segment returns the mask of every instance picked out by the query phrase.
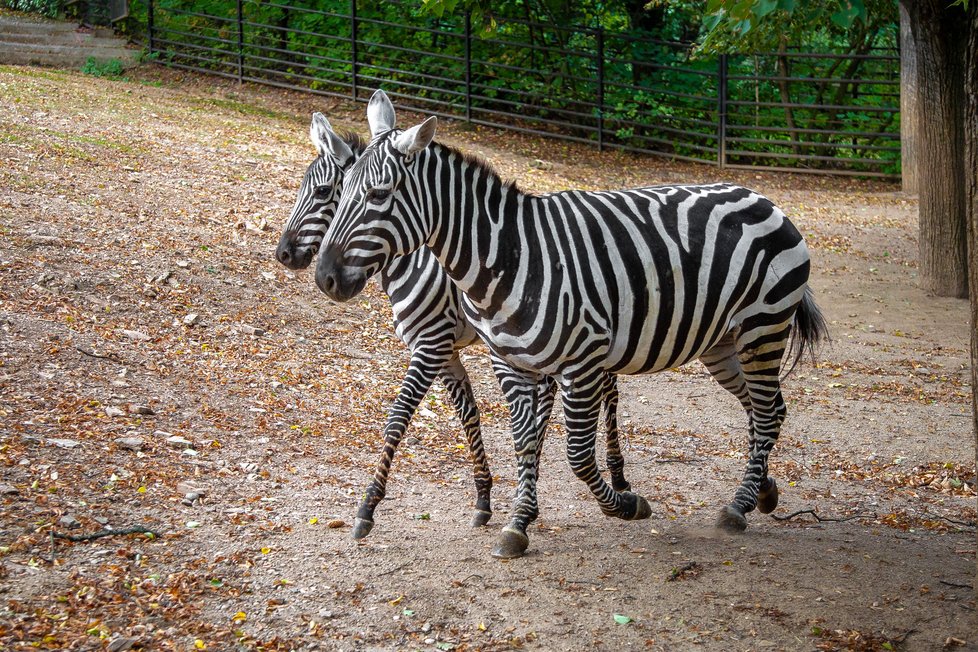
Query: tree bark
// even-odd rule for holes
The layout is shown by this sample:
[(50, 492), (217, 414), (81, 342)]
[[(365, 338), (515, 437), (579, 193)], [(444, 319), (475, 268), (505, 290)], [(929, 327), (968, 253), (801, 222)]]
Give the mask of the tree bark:
[[(967, 10), (967, 29), (968, 35), (965, 52), (965, 71), (965, 135), (966, 205), (970, 261), (969, 274), (971, 305), (971, 371), (973, 424), (976, 468), (978, 465), (978, 1), (971, 0)], [(978, 592), (978, 564), (976, 564), (975, 589)]]
[(900, 48), (900, 86), (901, 164), (902, 187), (904, 192), (917, 194), (918, 189), (916, 155), (917, 100), (917, 56), (911, 28), (909, 11), (906, 4), (913, 0), (902, 0), (899, 4), (900, 28), (899, 42)]
[(917, 55), (917, 82), (919, 107), (917, 125), (919, 204), (919, 271), (922, 288), (941, 296), (968, 297), (967, 234), (964, 147), (965, 55), (968, 38), (964, 8), (947, 6), (946, 0), (915, 0), (907, 3)]

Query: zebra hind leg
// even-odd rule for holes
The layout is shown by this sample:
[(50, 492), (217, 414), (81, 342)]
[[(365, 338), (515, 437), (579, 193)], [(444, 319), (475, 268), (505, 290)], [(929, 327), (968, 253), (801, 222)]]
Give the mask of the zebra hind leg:
[(412, 356), (408, 369), (397, 397), (389, 410), (385, 428), (384, 447), (372, 480), (365, 492), (355, 519), (352, 534), (354, 539), (364, 539), (374, 527), (374, 511), (386, 494), (386, 486), (392, 461), (406, 428), (421, 401), (427, 393), (441, 366), (442, 356), (434, 365), (416, 352)]
[(567, 458), (576, 477), (587, 484), (604, 514), (626, 520), (635, 520), (649, 518), (652, 512), (646, 499), (629, 491), (618, 491), (607, 484), (598, 471), (595, 459), (595, 439), (601, 404), (607, 395), (607, 374), (602, 374), (575, 382), (573, 386), (564, 390), (563, 401), (567, 434)]
[[(756, 438), (754, 429), (751, 400), (740, 362), (736, 354), (735, 333), (731, 332), (714, 347), (702, 355), (700, 359), (717, 383), (738, 399), (745, 411), (748, 422), (748, 452), (754, 451)], [(764, 514), (772, 512), (778, 505), (778, 491), (776, 481), (767, 475), (765, 467), (765, 475), (762, 477), (758, 493), (757, 509)], [(779, 402), (782, 406), (779, 415), (780, 421), (784, 420), (785, 410), (779, 393)]]
[(448, 363), (441, 370), (440, 376), (450, 395), (458, 417), (462, 424), (466, 437), (472, 463), (476, 494), (476, 502), (472, 522), (473, 527), (485, 526), (492, 516), (491, 499), (492, 476), (488, 467), (487, 458), (481, 435), (480, 418), (476, 402), (467, 373), (456, 353)]
[(602, 406), (604, 411), (606, 430), (606, 461), (611, 479), (612, 488), (618, 492), (631, 491), (631, 486), (624, 474), (624, 460), (620, 447), (617, 417), (617, 410), (619, 395), (616, 376), (609, 374), (606, 378)]
[(743, 480), (730, 505), (723, 507), (716, 523), (719, 528), (732, 532), (742, 531), (747, 528), (746, 514), (760, 506), (763, 514), (776, 508), (778, 498), (777, 485), (768, 476), (768, 457), (778, 438), (786, 410), (780, 388), (779, 374), (781, 361), (786, 345), (789, 328), (785, 325), (764, 330), (750, 331), (746, 324), (743, 332), (754, 332), (753, 340), (741, 348), (737, 356), (751, 404), (751, 421), (752, 439), (749, 457)]

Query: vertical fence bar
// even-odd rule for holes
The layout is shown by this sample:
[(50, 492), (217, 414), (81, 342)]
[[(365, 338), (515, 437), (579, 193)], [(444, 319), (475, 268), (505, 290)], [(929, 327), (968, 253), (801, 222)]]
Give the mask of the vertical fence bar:
[(597, 117), (598, 141), (598, 147), (599, 151), (603, 151), (604, 141), (604, 64), (605, 57), (604, 38), (604, 31), (603, 27), (599, 27), (596, 34), (597, 56), (598, 113)]
[(727, 116), (728, 72), (728, 55), (720, 54), (718, 62), (718, 118), (717, 122), (718, 134), (718, 144), (717, 161), (718, 165), (722, 170), (726, 165), (726, 138)]
[(465, 109), (466, 122), (471, 122), (472, 97), (471, 96), (471, 42), (472, 38), (471, 31), (471, 11), (467, 10), (465, 14), (465, 23), (464, 27), (465, 39), (465, 98), (466, 102)]
[(148, 0), (147, 5), (147, 40), (148, 54), (152, 54), (154, 50), (154, 20), (155, 6), (153, 0)]
[(358, 55), (357, 7), (356, 0), (350, 0), (351, 36), (351, 56), (352, 74), (351, 83), (352, 99), (356, 102), (358, 95), (358, 82), (357, 77)]
[(237, 74), (239, 83), (243, 83), (244, 69), (244, 35), (243, 31), (244, 27), (243, 14), (243, 0), (237, 0), (236, 6), (237, 10), (237, 24), (238, 28), (237, 41)]

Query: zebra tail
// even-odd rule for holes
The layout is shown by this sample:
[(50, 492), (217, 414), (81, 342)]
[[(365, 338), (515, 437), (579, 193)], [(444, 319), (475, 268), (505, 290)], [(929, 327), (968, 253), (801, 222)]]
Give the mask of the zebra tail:
[(810, 287), (808, 287), (795, 313), (789, 346), (792, 360), (790, 365), (784, 374), (782, 380), (790, 375), (798, 363), (807, 352), (811, 358), (813, 365), (817, 365), (817, 349), (822, 344), (831, 341), (827, 324), (821, 311), (816, 304)]

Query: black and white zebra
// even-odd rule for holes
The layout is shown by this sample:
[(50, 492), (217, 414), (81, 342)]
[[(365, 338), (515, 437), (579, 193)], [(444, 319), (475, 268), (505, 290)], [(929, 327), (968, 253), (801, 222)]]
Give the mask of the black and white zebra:
[[(397, 398), (389, 410), (382, 456), (359, 508), (352, 534), (357, 539), (367, 536), (373, 526), (375, 509), (384, 496), (393, 456), (411, 418), (436, 377), (440, 376), (450, 395), (465, 432), (473, 464), (477, 496), (472, 526), (484, 525), (491, 517), (490, 496), (492, 481), (481, 436), (480, 419), (468, 376), (459, 358), (459, 351), (479, 339), (460, 309), (460, 294), (430, 251), (424, 249), (393, 261), (381, 277), (381, 286), (391, 301), (397, 334), (411, 350), (411, 361)], [(345, 173), (366, 145), (355, 133), (339, 137), (322, 114), (315, 113), (310, 128), (310, 137), (318, 152), (316, 159), (308, 166), (276, 251), (276, 258), (290, 269), (302, 269), (310, 264), (322, 241), (339, 199)], [(618, 394), (614, 378), (610, 377), (603, 389), (608, 433), (607, 459), (614, 486), (620, 489), (629, 487), (623, 473), (623, 461), (619, 446), (616, 413)], [(541, 443), (553, 403), (553, 382), (546, 379), (534, 389), (539, 393), (535, 427)], [(506, 364), (497, 363), (499, 375), (507, 372)]]
[[(588, 485), (605, 514), (627, 519), (647, 517), (652, 509), (642, 497), (610, 488), (595, 470), (594, 447), (601, 385), (610, 374), (652, 373), (700, 359), (713, 376), (741, 402), (749, 419), (749, 458), (742, 482), (730, 504), (722, 508), (717, 525), (736, 532), (747, 527), (745, 515), (756, 507), (767, 513), (777, 505), (777, 486), (768, 475), (768, 459), (786, 414), (778, 375), (792, 329), (796, 357), (826, 337), (826, 326), (808, 288), (809, 254), (801, 234), (772, 202), (751, 190), (731, 185), (681, 185), (606, 192), (569, 191), (536, 196), (500, 179), (488, 164), (433, 141), (436, 123), (433, 117), (407, 130), (394, 129), (394, 107), (380, 90), (367, 106), (373, 140), (347, 174), (344, 190), (317, 265), (316, 282), (329, 297), (344, 302), (359, 293), (369, 277), (388, 268), (397, 257), (428, 246), (465, 296), (462, 306), (469, 320), (495, 354), (512, 366), (508, 389), (517, 456), (531, 456), (536, 447), (532, 419), (535, 385), (543, 374), (559, 380), (567, 426), (567, 456), (576, 475)], [(526, 527), (537, 511), (530, 464), (522, 464), (513, 514), (493, 552), (502, 557), (520, 556), (528, 545)]]

